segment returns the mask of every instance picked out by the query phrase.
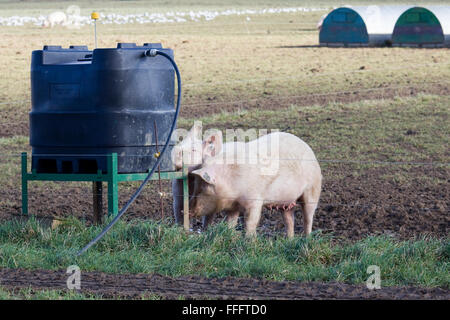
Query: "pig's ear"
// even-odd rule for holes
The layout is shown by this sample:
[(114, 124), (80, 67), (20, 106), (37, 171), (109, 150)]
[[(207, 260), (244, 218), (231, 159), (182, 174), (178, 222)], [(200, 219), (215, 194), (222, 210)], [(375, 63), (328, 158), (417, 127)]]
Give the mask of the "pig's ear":
[(202, 134), (202, 122), (200, 121), (194, 121), (194, 124), (188, 133), (188, 135), (187, 136), (192, 138), (193, 139), (198, 138), (196, 139), (201, 140)]
[(207, 168), (200, 168), (202, 169), (195, 170), (191, 172), (191, 173), (196, 175), (200, 177), (206, 182), (209, 184), (215, 185), (216, 181), (216, 177), (214, 171), (214, 170)]
[(207, 135), (205, 139), (203, 140), (202, 145), (203, 158), (208, 157), (213, 157), (221, 152), (223, 143), (222, 135), (221, 131), (217, 130), (214, 130), (211, 134)]

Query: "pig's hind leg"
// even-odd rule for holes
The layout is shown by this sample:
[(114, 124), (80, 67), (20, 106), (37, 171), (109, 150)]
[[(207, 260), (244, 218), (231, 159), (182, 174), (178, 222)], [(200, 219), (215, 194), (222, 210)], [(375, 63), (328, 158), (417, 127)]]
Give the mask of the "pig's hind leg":
[(306, 190), (300, 198), (302, 207), (303, 215), (304, 228), (304, 232), (306, 236), (310, 234), (312, 230), (313, 219), (315, 211), (318, 205), (320, 194), (320, 186), (318, 187), (312, 187)]
[(288, 238), (292, 238), (294, 235), (294, 210), (292, 209), (288, 210), (283, 210), (283, 214), (282, 212), (283, 219), (285, 226), (286, 233)]

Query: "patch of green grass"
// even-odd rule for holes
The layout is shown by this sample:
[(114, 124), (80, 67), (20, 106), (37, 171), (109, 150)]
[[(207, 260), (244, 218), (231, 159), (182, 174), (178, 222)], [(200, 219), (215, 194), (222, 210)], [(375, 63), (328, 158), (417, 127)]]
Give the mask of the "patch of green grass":
[(210, 277), (223, 277), (228, 276), (261, 278), (275, 280), (318, 281), (340, 281), (350, 283), (364, 283), (368, 276), (366, 272), (368, 266), (377, 265), (381, 268), (382, 285), (389, 286), (412, 285), (430, 287), (439, 286), (450, 287), (449, 239), (422, 238), (417, 240), (401, 241), (386, 237), (370, 237), (351, 244), (333, 242), (332, 237), (315, 232), (309, 238), (297, 237), (292, 239), (278, 238), (257, 238), (250, 241), (239, 232), (230, 229), (224, 224), (218, 224), (201, 234), (186, 234), (179, 227), (151, 222), (128, 223), (120, 222), (96, 245), (79, 258), (75, 256), (76, 252), (95, 236), (100, 231), (100, 227), (87, 228), (77, 219), (69, 219), (56, 229), (44, 228), (35, 219), (25, 222), (11, 221), (0, 224), (0, 266), (10, 268), (41, 269), (64, 269), (75, 263), (83, 270), (116, 273), (157, 273), (170, 276), (195, 275)]
[[(120, 296), (110, 297), (105, 297), (101, 295), (85, 293), (81, 292), (66, 290), (60, 290), (42, 289), (38, 290), (30, 288), (8, 289), (0, 286), (0, 300), (99, 300), (112, 299), (117, 300), (122, 298)], [(160, 296), (152, 294), (148, 295), (143, 294), (137, 299), (146, 300), (159, 300), (163, 299)]]
[(0, 286), (0, 300), (97, 300), (102, 299), (102, 295), (96, 295), (81, 293), (75, 291), (57, 290), (35, 290), (31, 288), (24, 288), (13, 290), (9, 290)]
[(9, 148), (14, 149), (25, 144), (28, 144), (29, 140), (29, 138), (25, 136), (14, 136), (12, 137), (7, 137), (9, 138), (1, 137), (0, 140), (0, 147), (2, 150), (6, 150)]

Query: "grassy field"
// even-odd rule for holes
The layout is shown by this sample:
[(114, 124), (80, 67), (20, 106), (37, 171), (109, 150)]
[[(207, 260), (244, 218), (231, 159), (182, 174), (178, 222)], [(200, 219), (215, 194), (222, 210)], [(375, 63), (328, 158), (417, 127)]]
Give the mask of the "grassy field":
[[(81, 292), (62, 290), (37, 290), (30, 288), (22, 288), (13, 290), (8, 288), (4, 288), (0, 286), (0, 300), (97, 300), (112, 299), (117, 300), (122, 298), (120, 296), (112, 297), (104, 297), (101, 295), (81, 293)], [(142, 295), (141, 300), (160, 300), (162, 297), (155, 295)], [(180, 301), (184, 298), (180, 296)]]
[[(89, 26), (73, 29), (58, 27), (47, 29), (32, 25), (17, 27), (0, 26), (2, 41), (0, 45), (0, 176), (0, 267), (57, 270), (76, 262), (82, 269), (118, 273), (159, 273), (170, 276), (197, 275), (208, 277), (254, 277), (275, 280), (365, 282), (367, 266), (374, 264), (381, 266), (383, 286), (416, 286), (449, 288), (450, 265), (448, 227), (450, 140), (450, 49), (371, 48), (337, 49), (318, 47), (316, 24), (320, 16), (339, 3), (332, 1), (232, 1), (176, 1), (119, 1), (77, 2), (85, 16), (95, 9), (105, 13), (127, 13), (203, 10), (250, 9), (306, 6), (326, 9), (312, 12), (247, 15), (220, 16), (211, 21), (164, 24), (98, 25), (99, 47), (115, 47), (117, 42), (160, 42), (173, 50), (183, 78), (183, 103), (179, 127), (189, 128), (195, 120), (202, 120), (206, 128), (278, 129), (298, 135), (311, 146), (320, 161), (325, 183), (312, 237), (306, 239), (300, 236), (288, 241), (281, 236), (282, 227), (276, 223), (258, 228), (262, 236), (251, 242), (244, 239), (240, 231), (229, 230), (222, 223), (203, 234), (187, 234), (173, 226), (170, 218), (163, 224), (148, 219), (160, 208), (151, 201), (155, 186), (150, 186), (130, 211), (127, 223), (121, 222), (100, 243), (77, 260), (72, 255), (100, 231), (100, 226), (86, 228), (84, 223), (91, 210), (91, 190), (88, 184), (37, 182), (30, 187), (32, 211), (41, 215), (64, 217), (62, 225), (55, 229), (47, 228), (33, 219), (27, 222), (11, 220), (20, 210), (20, 152), (31, 152), (28, 139), (28, 113), (30, 109), (30, 53), (46, 44), (67, 46), (85, 44), (93, 48), (93, 28)], [(65, 10), (70, 3), (62, 1), (40, 2), (31, 1), (17, 2), (0, 0), (0, 16), (47, 14), (56, 10)], [(49, 290), (37, 291), (29, 289), (12, 290), (0, 287), (0, 299), (26, 298), (59, 299), (99, 299), (103, 297)], [(137, 184), (121, 184), (122, 203)], [(346, 1), (352, 4), (372, 4), (372, 1)], [(170, 211), (171, 202), (166, 201), (166, 212)], [(377, 225), (377, 219), (387, 223)]]
[(0, 300), (58, 300), (100, 300), (103, 298), (101, 296), (89, 295), (84, 294), (75, 292), (59, 290), (34, 290), (30, 288), (24, 289), (13, 290), (9, 290), (0, 286)]

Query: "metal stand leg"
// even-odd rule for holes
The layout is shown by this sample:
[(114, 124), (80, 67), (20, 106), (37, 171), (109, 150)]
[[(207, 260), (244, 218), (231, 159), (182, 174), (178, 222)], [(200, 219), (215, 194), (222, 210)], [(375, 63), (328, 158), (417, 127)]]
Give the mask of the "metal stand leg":
[(183, 203), (184, 223), (184, 228), (187, 232), (188, 231), (190, 230), (189, 211), (189, 195), (188, 174), (188, 168), (187, 166), (183, 166)]
[(27, 215), (28, 215), (28, 189), (27, 168), (27, 153), (23, 152), (21, 155), (21, 165), (22, 185), (22, 214)]
[(118, 168), (117, 153), (114, 153), (110, 156), (108, 156), (108, 211), (108, 215), (118, 215), (118, 181), (117, 177), (118, 173)]
[(101, 181), (95, 181), (92, 183), (93, 187), (93, 217), (94, 223), (100, 224), (102, 222), (103, 212), (103, 198), (102, 200), (103, 185)]

